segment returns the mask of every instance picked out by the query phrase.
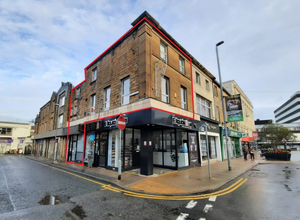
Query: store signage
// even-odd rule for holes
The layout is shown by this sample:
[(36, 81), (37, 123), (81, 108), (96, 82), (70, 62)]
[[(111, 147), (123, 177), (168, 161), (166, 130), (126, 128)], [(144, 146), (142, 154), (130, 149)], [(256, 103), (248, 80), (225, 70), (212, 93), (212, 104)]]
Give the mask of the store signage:
[(176, 118), (178, 117), (172, 116), (172, 124), (182, 127), (187, 128), (191, 128), (192, 126), (192, 122), (191, 122), (186, 119)]
[[(117, 127), (117, 118), (113, 119), (104, 121), (104, 127), (106, 128)], [(128, 121), (128, 118), (123, 116), (121, 116), (125, 119), (126, 125)]]
[(126, 127), (126, 121), (124, 117), (122, 116), (120, 116), (117, 121), (118, 128), (121, 130), (124, 130)]
[[(217, 125), (207, 121), (202, 120), (201, 122), (200, 120), (200, 124), (203, 125), (205, 122), (207, 125), (207, 131), (210, 132), (219, 133), (219, 130)], [(203, 132), (205, 132), (205, 127), (203, 126), (200, 131)]]
[(197, 138), (196, 133), (190, 133), (189, 131), (188, 135), (189, 139), (189, 147), (190, 161), (190, 165), (193, 165), (198, 164), (198, 149)]
[(0, 143), (9, 143), (13, 142), (13, 139), (0, 139)]
[(242, 108), (242, 104), (240, 94), (239, 94), (228, 97), (225, 97), (226, 106), (227, 116), (227, 121), (229, 122), (233, 122), (244, 121), (243, 116)]

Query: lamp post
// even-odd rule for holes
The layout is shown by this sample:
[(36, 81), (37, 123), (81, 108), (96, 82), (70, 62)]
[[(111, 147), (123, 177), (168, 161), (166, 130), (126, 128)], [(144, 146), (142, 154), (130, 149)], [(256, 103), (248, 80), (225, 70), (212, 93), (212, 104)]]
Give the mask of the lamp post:
[(228, 166), (228, 170), (231, 170), (230, 158), (228, 144), (228, 137), (226, 121), (225, 110), (224, 103), (223, 90), (222, 86), (221, 73), (219, 61), (218, 49), (218, 45), (219, 46), (225, 42), (223, 41), (222, 41), (216, 44), (216, 52), (218, 68), (220, 84), (221, 94), (222, 107), (223, 113), (224, 124), (225, 136), (226, 142), (225, 140), (227, 151)]

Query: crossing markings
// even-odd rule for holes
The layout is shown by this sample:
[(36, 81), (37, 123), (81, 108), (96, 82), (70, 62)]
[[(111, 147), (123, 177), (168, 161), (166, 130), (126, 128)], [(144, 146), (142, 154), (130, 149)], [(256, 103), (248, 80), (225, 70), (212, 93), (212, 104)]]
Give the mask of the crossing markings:
[(209, 204), (206, 204), (206, 205), (203, 210), (203, 212), (207, 213), (208, 211), (212, 211), (213, 205)]
[(77, 177), (97, 184), (102, 186), (102, 190), (108, 190), (124, 194), (124, 195), (139, 198), (149, 199), (164, 200), (194, 200), (207, 199), (213, 197), (225, 195), (231, 193), (245, 183), (248, 179), (246, 178), (241, 178), (233, 184), (225, 189), (221, 190), (211, 193), (195, 195), (174, 196), (170, 195), (160, 196), (162, 195), (149, 194), (145, 194), (137, 192), (130, 191), (115, 187), (111, 186), (112, 185), (102, 183), (73, 173), (42, 163), (38, 162), (34, 160), (30, 160), (43, 165), (60, 171)]
[(209, 201), (214, 202), (216, 201), (217, 196), (213, 196), (209, 198)]
[(192, 200), (187, 204), (186, 208), (188, 209), (192, 209), (197, 203), (197, 201)]
[(176, 220), (183, 220), (185, 219), (190, 215), (186, 213), (181, 213), (177, 218)]

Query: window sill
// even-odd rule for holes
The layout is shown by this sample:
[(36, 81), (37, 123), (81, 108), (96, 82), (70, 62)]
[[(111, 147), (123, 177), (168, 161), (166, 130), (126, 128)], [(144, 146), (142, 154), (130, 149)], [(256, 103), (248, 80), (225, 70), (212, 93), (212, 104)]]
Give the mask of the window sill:
[(97, 80), (93, 80), (90, 84), (91, 85), (95, 83), (96, 81)]

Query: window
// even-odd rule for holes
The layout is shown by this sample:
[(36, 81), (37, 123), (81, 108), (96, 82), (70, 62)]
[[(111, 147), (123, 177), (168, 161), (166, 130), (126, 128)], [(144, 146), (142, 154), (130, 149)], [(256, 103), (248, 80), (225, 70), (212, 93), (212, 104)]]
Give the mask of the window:
[(160, 55), (163, 60), (167, 63), (167, 45), (162, 42), (160, 44)]
[(213, 89), (214, 96), (218, 97), (218, 93), (217, 88), (218, 87), (214, 86), (214, 91)]
[(106, 88), (105, 89), (105, 97), (104, 110), (109, 110), (110, 106), (110, 97), (111, 89), (112, 88), (108, 87)]
[(216, 106), (216, 110), (215, 115), (217, 121), (220, 121), (220, 113), (219, 108), (220, 107)]
[(74, 112), (73, 112), (75, 116), (77, 113), (77, 104), (74, 108)]
[(60, 116), (59, 114), (58, 124), (58, 128), (61, 128), (63, 124), (63, 114), (61, 114)]
[(79, 96), (80, 96), (80, 92), (81, 92), (80, 88), (81, 87), (77, 88), (77, 92), (76, 95)]
[(93, 74), (92, 77), (92, 81), (95, 81), (97, 78), (97, 68), (96, 68), (92, 70)]
[(91, 115), (95, 114), (95, 106), (96, 102), (95, 104), (96, 100), (96, 95), (95, 94), (91, 96)]
[(197, 113), (201, 115), (206, 117), (211, 118), (211, 102), (203, 98), (197, 94), (196, 96), (197, 108)]
[(71, 116), (73, 116), (74, 112), (73, 106), (71, 109)]
[(0, 128), (0, 134), (3, 135), (12, 135), (12, 129), (10, 128)]
[(196, 83), (200, 85), (201, 84), (200, 81), (200, 74), (196, 72)]
[(60, 97), (60, 107), (63, 106), (64, 106), (65, 102), (65, 95), (64, 95)]
[(181, 57), (179, 57), (179, 63), (180, 71), (181, 73), (185, 73), (185, 67), (184, 63), (185, 63), (184, 59)]
[(122, 105), (129, 104), (130, 98), (130, 79), (129, 77), (122, 80)]
[(161, 97), (163, 102), (169, 103), (169, 79), (167, 77), (163, 76), (162, 75), (161, 84)]
[(209, 81), (205, 80), (206, 82), (206, 90), (209, 91), (210, 91)]
[(46, 133), (47, 129), (47, 123), (46, 121), (44, 130)]
[[(216, 149), (216, 144), (215, 137), (211, 136), (208, 136), (208, 143), (209, 153), (209, 157), (210, 159), (214, 159), (217, 158)], [(207, 160), (208, 158), (207, 150), (206, 145), (206, 136), (204, 135), (200, 135), (200, 139), (202, 158), (203, 160)]]
[(186, 88), (182, 87), (181, 88), (181, 106), (183, 109), (187, 109), (187, 95)]

